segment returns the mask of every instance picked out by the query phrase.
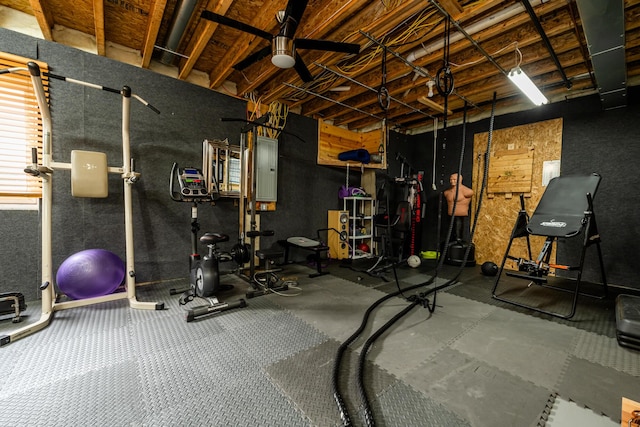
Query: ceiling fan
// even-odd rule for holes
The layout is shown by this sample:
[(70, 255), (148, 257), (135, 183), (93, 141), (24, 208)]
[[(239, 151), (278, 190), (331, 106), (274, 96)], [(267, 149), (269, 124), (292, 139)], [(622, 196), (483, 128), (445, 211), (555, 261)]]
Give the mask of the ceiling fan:
[(201, 14), (202, 18), (257, 36), (270, 41), (271, 45), (259, 50), (233, 66), (237, 70), (242, 70), (271, 54), (271, 62), (276, 66), (284, 69), (293, 67), (304, 82), (312, 81), (313, 77), (302, 59), (295, 50), (298, 48), (358, 54), (360, 50), (360, 46), (356, 44), (313, 39), (298, 38), (294, 39), (294, 35), (303, 14), (307, 6), (308, 0), (289, 0), (286, 9), (279, 12), (276, 16), (277, 21), (281, 24), (279, 32), (275, 35), (227, 17), (205, 10)]

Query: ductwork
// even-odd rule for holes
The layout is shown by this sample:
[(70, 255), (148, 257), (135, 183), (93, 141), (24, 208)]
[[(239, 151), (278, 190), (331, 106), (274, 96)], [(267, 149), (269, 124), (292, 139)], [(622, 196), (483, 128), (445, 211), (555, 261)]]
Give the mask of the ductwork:
[(624, 0), (576, 0), (585, 35), (599, 93), (604, 109), (611, 109), (627, 106), (625, 43), (624, 12)]
[(176, 5), (172, 19), (172, 21), (167, 34), (164, 48), (167, 50), (162, 53), (160, 60), (161, 62), (168, 65), (172, 64), (176, 56), (173, 52), (176, 52), (179, 46), (182, 37), (198, 3), (198, 0), (179, 0)]

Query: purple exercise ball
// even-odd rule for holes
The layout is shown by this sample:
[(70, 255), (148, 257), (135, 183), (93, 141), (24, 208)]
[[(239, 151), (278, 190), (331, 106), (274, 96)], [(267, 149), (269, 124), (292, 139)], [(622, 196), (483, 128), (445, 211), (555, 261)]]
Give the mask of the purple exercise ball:
[(74, 254), (67, 258), (60, 266), (56, 275), (56, 282), (60, 290), (69, 297), (73, 299), (81, 299), (101, 296), (111, 294), (122, 284), (125, 277), (125, 264), (119, 256), (109, 251), (101, 249), (87, 249)]

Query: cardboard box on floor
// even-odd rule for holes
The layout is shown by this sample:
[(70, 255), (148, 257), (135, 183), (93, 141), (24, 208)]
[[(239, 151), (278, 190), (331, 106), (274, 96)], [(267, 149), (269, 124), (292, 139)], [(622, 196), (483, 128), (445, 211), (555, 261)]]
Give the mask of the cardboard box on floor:
[(624, 397), (622, 399), (621, 426), (622, 427), (629, 427), (640, 426), (640, 403)]

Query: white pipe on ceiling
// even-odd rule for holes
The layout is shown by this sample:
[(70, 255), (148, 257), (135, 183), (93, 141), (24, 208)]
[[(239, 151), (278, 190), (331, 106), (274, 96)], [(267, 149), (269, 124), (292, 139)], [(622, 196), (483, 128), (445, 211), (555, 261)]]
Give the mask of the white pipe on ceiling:
[[(499, 12), (473, 24), (464, 30), (470, 35), (477, 33), (490, 27), (496, 25), (521, 13), (527, 12), (524, 7), (520, 2), (506, 8)], [(407, 55), (407, 60), (412, 63), (418, 59), (443, 48), (445, 43), (442, 39), (441, 41), (435, 42), (428, 46), (419, 48)], [(458, 31), (452, 34), (449, 39), (449, 43), (454, 43), (464, 38), (464, 35)], [(530, 2), (533, 7), (540, 5), (543, 0), (532, 0)]]

